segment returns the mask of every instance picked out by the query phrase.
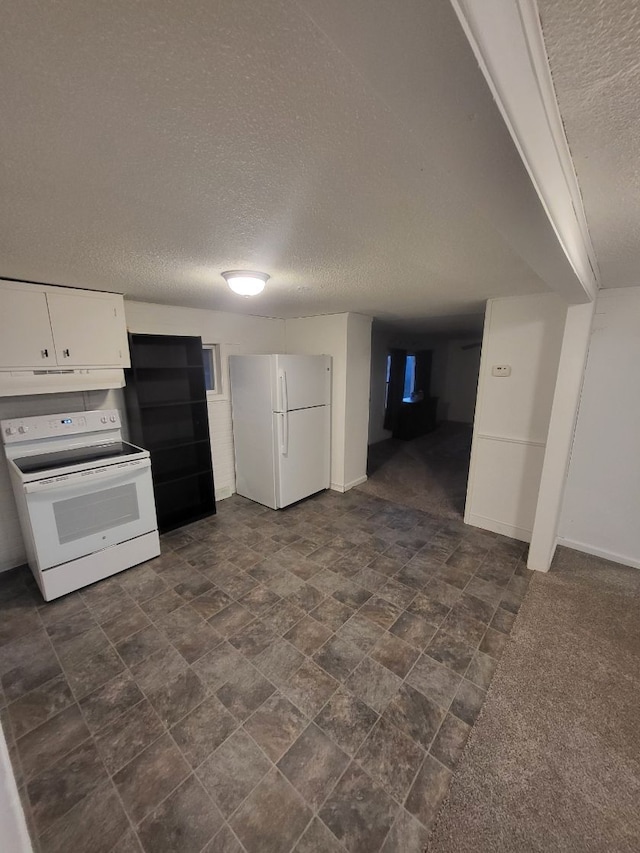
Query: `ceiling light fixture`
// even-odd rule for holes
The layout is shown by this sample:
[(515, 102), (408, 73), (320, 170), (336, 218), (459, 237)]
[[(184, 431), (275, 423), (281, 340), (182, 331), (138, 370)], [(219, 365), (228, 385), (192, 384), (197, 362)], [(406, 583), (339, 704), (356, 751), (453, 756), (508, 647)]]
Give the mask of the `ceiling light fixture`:
[(225, 279), (231, 290), (240, 295), (245, 296), (253, 296), (257, 295), (263, 291), (267, 281), (270, 277), (268, 274), (260, 272), (243, 270), (233, 270), (220, 273), (224, 279)]

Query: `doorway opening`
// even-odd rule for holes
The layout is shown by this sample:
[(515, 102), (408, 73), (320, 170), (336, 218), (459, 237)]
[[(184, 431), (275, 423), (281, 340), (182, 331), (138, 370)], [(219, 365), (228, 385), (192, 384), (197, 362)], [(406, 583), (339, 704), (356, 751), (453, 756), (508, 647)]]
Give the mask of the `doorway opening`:
[(374, 322), (372, 335), (370, 417), (367, 491), (424, 510), (462, 520), (466, 495), (473, 421), (480, 359), (483, 318), (473, 315), (468, 329), (442, 329), (435, 333), (408, 333), (400, 329)]

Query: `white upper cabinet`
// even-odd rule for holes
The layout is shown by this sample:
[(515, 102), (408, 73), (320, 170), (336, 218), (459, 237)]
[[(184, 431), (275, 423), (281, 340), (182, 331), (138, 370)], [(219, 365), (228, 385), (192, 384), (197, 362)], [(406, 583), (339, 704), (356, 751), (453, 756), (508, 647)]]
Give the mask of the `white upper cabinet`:
[(0, 366), (6, 368), (38, 367), (44, 369), (50, 366), (56, 366), (56, 357), (45, 292), (9, 289), (0, 289)]
[(114, 294), (43, 285), (34, 285), (18, 282), (0, 282), (0, 371), (21, 369), (40, 370), (63, 368), (121, 368), (130, 366), (123, 296)]
[(59, 291), (46, 294), (58, 365), (70, 367), (91, 366), (107, 367), (128, 365), (128, 349), (122, 296), (107, 294), (95, 295), (71, 290), (69, 292)]

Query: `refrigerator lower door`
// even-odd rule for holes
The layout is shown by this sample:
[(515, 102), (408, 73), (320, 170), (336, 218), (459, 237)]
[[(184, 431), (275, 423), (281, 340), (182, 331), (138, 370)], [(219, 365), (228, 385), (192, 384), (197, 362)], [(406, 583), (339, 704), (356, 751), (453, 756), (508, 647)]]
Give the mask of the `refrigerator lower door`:
[(278, 508), (285, 507), (319, 491), (330, 488), (330, 422), (331, 410), (329, 406), (318, 407), (274, 414), (274, 434), (276, 438), (276, 500)]
[(331, 398), (331, 357), (312, 355), (275, 355), (272, 362), (273, 370), (272, 374), (274, 410), (280, 412), (329, 405)]

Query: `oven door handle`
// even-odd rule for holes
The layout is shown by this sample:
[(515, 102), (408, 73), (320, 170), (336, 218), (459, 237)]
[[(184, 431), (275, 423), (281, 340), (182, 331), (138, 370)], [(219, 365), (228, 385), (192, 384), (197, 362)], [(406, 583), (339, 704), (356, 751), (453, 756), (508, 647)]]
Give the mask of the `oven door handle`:
[(116, 481), (125, 478), (146, 468), (150, 468), (150, 459), (145, 459), (116, 464), (99, 469), (90, 469), (90, 473), (77, 472), (57, 478), (45, 479), (24, 484), (24, 490), (27, 494), (61, 490), (67, 488), (76, 487), (81, 484), (89, 485), (94, 482), (107, 480)]

